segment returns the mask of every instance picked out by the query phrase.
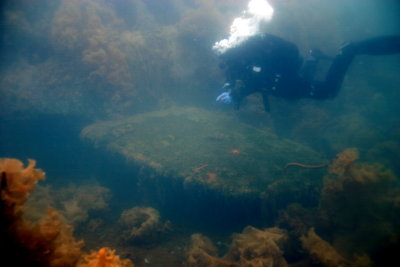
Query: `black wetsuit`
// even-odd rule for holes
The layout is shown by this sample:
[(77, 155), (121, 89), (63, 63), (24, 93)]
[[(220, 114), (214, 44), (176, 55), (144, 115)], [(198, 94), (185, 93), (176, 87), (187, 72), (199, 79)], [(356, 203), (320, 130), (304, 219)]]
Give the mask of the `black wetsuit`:
[(241, 101), (247, 96), (256, 92), (260, 92), (263, 96), (265, 110), (269, 111), (268, 95), (272, 95), (289, 99), (309, 98), (324, 99), (336, 96), (340, 88), (347, 70), (355, 55), (360, 54), (380, 55), (387, 54), (400, 53), (400, 36), (388, 36), (375, 38), (355, 43), (351, 43), (341, 49), (340, 53), (334, 58), (330, 68), (324, 81), (313, 81), (313, 75), (299, 75), (303, 62), (296, 45), (273, 35), (267, 34), (262, 34), (250, 38), (241, 44), (228, 50), (220, 56), (221, 62), (221, 67), (225, 69), (227, 82), (230, 86), (230, 92), (234, 105), (235, 109), (239, 109)]

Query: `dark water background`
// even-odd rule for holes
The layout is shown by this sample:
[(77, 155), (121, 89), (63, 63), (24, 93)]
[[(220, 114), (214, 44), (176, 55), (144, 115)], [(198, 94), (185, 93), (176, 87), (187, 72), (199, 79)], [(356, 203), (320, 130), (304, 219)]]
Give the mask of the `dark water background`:
[[(159, 210), (162, 218), (169, 220), (184, 232), (226, 237), (250, 224), (257, 227), (274, 226), (278, 215), (272, 218), (262, 214), (261, 202), (253, 199), (225, 199), (212, 192), (199, 192), (197, 188), (184, 190), (180, 184), (164, 183), (162, 203), (159, 195), (149, 193), (150, 186), (139, 179), (144, 175), (138, 167), (120, 156), (92, 146), (80, 139), (80, 131), (87, 125), (100, 120), (115, 119), (176, 105), (201, 107), (228, 114), (232, 113), (231, 107), (220, 106), (213, 102), (225, 78), (218, 68), (218, 59), (211, 48), (213, 43), (225, 37), (232, 21), (247, 5), (247, 0), (198, 1), (192, 0), (145, 1), (43, 0), (35, 1), (19, 0), (1, 2), (0, 85), (0, 156), (26, 160), (33, 157), (37, 162), (37, 166), (47, 172), (46, 184), (59, 188), (96, 181), (110, 190), (109, 210), (90, 212), (88, 216), (103, 217), (105, 224), (114, 222), (122, 211), (136, 205), (151, 206)], [(400, 55), (375, 57), (365, 56), (357, 57), (350, 68), (340, 93), (335, 99), (324, 101), (302, 100), (294, 103), (271, 97), (271, 114), (261, 111), (259, 97), (250, 97), (238, 115), (240, 121), (271, 131), (281, 136), (306, 145), (331, 158), (347, 148), (358, 148), (361, 162), (381, 163), (396, 176), (396, 187), (400, 173), (400, 74)], [(400, 5), (397, 0), (283, 1), (269, 1), (275, 9), (274, 17), (265, 30), (296, 43), (304, 57), (309, 47), (319, 47), (332, 57), (344, 42), (389, 34), (400, 34)], [(382, 256), (382, 246), (389, 244), (399, 245), (399, 231), (392, 230), (390, 243), (385, 235), (367, 250), (378, 263)], [(393, 228), (399, 227), (398, 206), (393, 217), (381, 219)], [(85, 237), (85, 228), (77, 225), (77, 235)], [(195, 191), (197, 199), (186, 197)], [(306, 206), (317, 203), (300, 203)]]

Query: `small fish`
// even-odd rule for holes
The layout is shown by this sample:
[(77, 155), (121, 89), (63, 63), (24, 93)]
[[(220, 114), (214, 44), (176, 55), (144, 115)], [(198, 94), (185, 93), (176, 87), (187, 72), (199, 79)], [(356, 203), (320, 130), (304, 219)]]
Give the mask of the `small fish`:
[(240, 150), (236, 149), (232, 149), (230, 152), (230, 153), (235, 154), (239, 154), (242, 152)]

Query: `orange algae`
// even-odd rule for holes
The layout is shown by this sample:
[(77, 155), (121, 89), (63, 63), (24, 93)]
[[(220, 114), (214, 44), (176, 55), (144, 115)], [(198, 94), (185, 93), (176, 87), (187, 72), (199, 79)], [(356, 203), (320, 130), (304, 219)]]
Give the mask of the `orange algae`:
[(0, 231), (2, 238), (0, 242), (0, 246), (5, 249), (4, 253), (7, 260), (20, 264), (28, 264), (34, 266), (73, 266), (80, 257), (83, 241), (75, 241), (72, 232), (72, 228), (62, 222), (57, 212), (53, 209), (49, 209), (46, 216), (39, 222), (35, 224), (24, 219), (24, 207), (29, 195), (34, 189), (38, 181), (45, 179), (45, 173), (39, 169), (35, 169), (35, 160), (29, 160), (28, 166), (24, 168), (23, 163), (15, 159), (0, 159), (1, 186), (0, 191), (1, 195), (0, 200)]
[(330, 244), (319, 237), (315, 232), (314, 228), (310, 228), (307, 234), (308, 235), (304, 235), (300, 238), (303, 246), (308, 252), (313, 260), (323, 266), (332, 267), (336, 266), (337, 267), (347, 267), (351, 264), (335, 250)]
[(338, 174), (336, 175), (342, 176), (346, 173), (353, 168), (355, 162), (358, 158), (359, 157), (357, 148), (350, 148), (338, 154), (335, 160), (331, 164), (329, 169), (329, 173)]
[(107, 247), (103, 247), (98, 251), (93, 251), (89, 254), (83, 256), (81, 261), (75, 266), (78, 267), (134, 267), (134, 264), (128, 259), (120, 259), (120, 257), (119, 256), (115, 254), (115, 250), (113, 250)]
[(207, 177), (207, 182), (208, 182), (212, 183), (217, 181), (217, 174), (215, 173), (207, 173), (208, 179)]
[(24, 168), (23, 163), (16, 159), (5, 158), (0, 160), (0, 248), (3, 256), (2, 261), (11, 263), (15, 266), (37, 266), (60, 267), (70, 266), (85, 267), (132, 267), (134, 266), (130, 260), (122, 260), (115, 254), (115, 250), (104, 248), (98, 252), (87, 255), (82, 255), (82, 251), (83, 241), (76, 241), (73, 235), (73, 227), (64, 223), (57, 211), (53, 208), (48, 208), (46, 216), (36, 223), (26, 220), (24, 216), (25, 205), (30, 193), (34, 190), (38, 180), (45, 180), (45, 174), (42, 170), (35, 168), (35, 160), (29, 160), (28, 166)]
[(11, 205), (21, 205), (27, 200), (29, 193), (33, 191), (35, 186), (39, 180), (45, 180), (45, 174), (42, 170), (34, 168), (36, 163), (35, 160), (28, 160), (28, 165), (25, 169), (22, 162), (16, 159), (0, 159), (1, 187), (1, 200)]
[(251, 267), (265, 266), (284, 267), (289, 266), (283, 256), (282, 248), (287, 239), (287, 232), (277, 227), (261, 230), (251, 226), (247, 226), (242, 233), (233, 235), (232, 243), (227, 252), (222, 258), (218, 257), (218, 250), (209, 238), (200, 234), (193, 234), (191, 237), (191, 244), (187, 254), (187, 259), (184, 265), (188, 267), (207, 266), (232, 267), (238, 267), (242, 266)]
[(241, 151), (237, 149), (233, 149), (229, 152), (232, 154), (240, 154), (241, 152)]

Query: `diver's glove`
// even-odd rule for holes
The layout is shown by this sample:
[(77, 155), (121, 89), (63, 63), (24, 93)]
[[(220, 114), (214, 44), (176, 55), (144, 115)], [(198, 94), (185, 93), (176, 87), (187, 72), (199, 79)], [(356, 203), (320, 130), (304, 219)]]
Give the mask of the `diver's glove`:
[(229, 92), (223, 92), (223, 93), (219, 95), (216, 99), (217, 102), (220, 102), (226, 104), (230, 104), (232, 101), (232, 97), (231, 97)]

